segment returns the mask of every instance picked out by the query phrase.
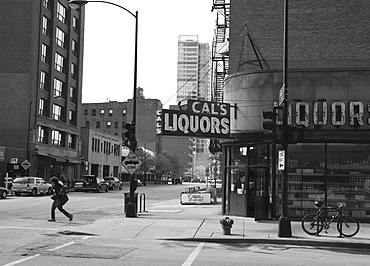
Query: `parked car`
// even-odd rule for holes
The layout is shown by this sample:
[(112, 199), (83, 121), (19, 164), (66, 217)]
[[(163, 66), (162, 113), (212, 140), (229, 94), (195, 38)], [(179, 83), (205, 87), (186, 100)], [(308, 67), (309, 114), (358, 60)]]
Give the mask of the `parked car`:
[(9, 192), (7, 188), (3, 187), (0, 187), (0, 197), (1, 199), (5, 199), (7, 196)]
[(119, 188), (117, 189), (122, 190), (123, 188), (123, 183), (116, 177), (110, 176), (106, 176), (108, 177), (104, 177), (104, 180), (109, 183), (108, 188), (109, 189), (114, 190), (115, 188)]
[(78, 192), (79, 191), (84, 191), (83, 187), (84, 179), (79, 179), (81, 180), (77, 180), (73, 182), (74, 191)]
[(53, 193), (53, 189), (51, 184), (45, 181), (43, 178), (39, 177), (17, 177), (13, 182), (12, 191), (14, 192), (16, 196), (20, 196), (22, 192), (23, 193), (27, 193), (33, 196), (34, 196), (38, 194), (46, 194), (50, 195)]
[(92, 191), (99, 192), (103, 191), (108, 192), (108, 182), (106, 182), (103, 178), (94, 176), (95, 175), (84, 175), (83, 190), (85, 192)]

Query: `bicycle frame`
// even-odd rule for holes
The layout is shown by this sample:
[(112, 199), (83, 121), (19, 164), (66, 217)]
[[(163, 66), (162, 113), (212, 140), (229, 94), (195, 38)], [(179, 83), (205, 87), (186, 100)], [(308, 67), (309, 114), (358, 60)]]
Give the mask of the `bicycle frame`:
[[(321, 216), (323, 223), (323, 227), (326, 229), (328, 225), (330, 225), (333, 221), (339, 217), (340, 230), (339, 231), (339, 237), (343, 237), (342, 230), (342, 220), (344, 216), (342, 211), (343, 207), (342, 203), (337, 207), (326, 206), (322, 206), (322, 202), (315, 202), (315, 205), (320, 208), (319, 209), (317, 213), (317, 222), (318, 224)], [(330, 212), (330, 211), (334, 212), (334, 214), (328, 222), (327, 220), (328, 212)], [(318, 237), (320, 232), (319, 228), (319, 224), (317, 226), (317, 235)], [(322, 216), (322, 214), (325, 214), (325, 217)]]

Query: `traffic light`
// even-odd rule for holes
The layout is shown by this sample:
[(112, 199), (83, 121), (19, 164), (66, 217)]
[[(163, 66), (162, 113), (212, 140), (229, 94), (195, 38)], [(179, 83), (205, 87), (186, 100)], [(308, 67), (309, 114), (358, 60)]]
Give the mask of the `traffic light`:
[(125, 125), (125, 129), (127, 130), (124, 135), (126, 139), (124, 141), (124, 145), (128, 147), (131, 150), (135, 150), (137, 141), (136, 139), (135, 132), (135, 125), (132, 123), (126, 123)]
[(275, 141), (276, 139), (276, 110), (274, 107), (272, 110), (268, 111), (263, 111), (263, 117), (264, 119), (268, 119), (267, 121), (263, 121), (263, 129), (268, 130), (263, 133), (263, 139), (266, 140), (271, 141)]

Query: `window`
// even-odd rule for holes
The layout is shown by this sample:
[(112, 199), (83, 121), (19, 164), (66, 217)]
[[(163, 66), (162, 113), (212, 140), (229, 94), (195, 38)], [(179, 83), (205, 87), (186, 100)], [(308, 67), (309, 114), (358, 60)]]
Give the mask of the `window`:
[(75, 147), (75, 139), (76, 139), (74, 135), (72, 134), (68, 134), (68, 139), (67, 137), (68, 141), (68, 147), (72, 149), (76, 148)]
[(43, 16), (42, 25), (42, 33), (46, 36), (50, 37), (50, 21), (47, 17)]
[(57, 53), (55, 55), (55, 69), (63, 73), (64, 73), (64, 57)]
[(77, 41), (73, 40), (72, 41), (71, 46), (72, 52), (74, 56), (78, 57), (78, 45)]
[(52, 129), (52, 145), (54, 145), (61, 146), (62, 144), (62, 135), (60, 131), (54, 129), (53, 131)]
[(92, 116), (96, 116), (96, 109), (92, 109)]
[(66, 17), (66, 8), (59, 2), (57, 2), (57, 18), (63, 23), (65, 23)]
[(41, 51), (41, 61), (45, 63), (49, 64), (49, 50), (47, 46), (48, 45), (42, 44)]
[(100, 127), (100, 121), (96, 121), (96, 128), (99, 129)]
[(109, 109), (109, 116), (112, 116), (113, 114), (113, 110), (111, 109)]
[(100, 110), (100, 115), (103, 116), (104, 116), (105, 112), (105, 110), (103, 109)]
[(39, 99), (38, 114), (40, 115), (44, 115), (46, 114), (45, 109), (45, 100), (43, 99)]
[(107, 121), (107, 129), (110, 129), (111, 127), (111, 121)]
[(45, 143), (46, 145), (47, 141), (46, 132), (47, 132), (45, 128), (42, 126), (38, 126), (38, 142), (41, 143)]
[(114, 128), (117, 129), (118, 129), (118, 121), (115, 121), (115, 125)]
[(71, 74), (72, 78), (76, 80), (77, 78), (77, 66), (73, 63), (71, 63)]
[(85, 121), (85, 125), (86, 127), (90, 127), (90, 121)]
[(62, 107), (58, 105), (54, 104), (53, 105), (53, 113), (52, 118), (55, 120), (62, 120)]
[(84, 115), (88, 115), (88, 109), (84, 109)]
[(63, 82), (55, 78), (54, 79), (54, 84), (53, 95), (57, 97), (59, 97), (57, 96), (63, 97), (64, 86)]
[(125, 110), (127, 109), (123, 109), (122, 111), (122, 115), (125, 116), (127, 111)]
[(72, 111), (74, 110), (69, 110), (69, 115), (68, 113), (69, 119), (69, 124), (74, 125), (76, 125), (76, 112)]
[(48, 73), (47, 73), (43, 71), (41, 71), (40, 74), (40, 89), (47, 91), (49, 91), (48, 84), (49, 77)]
[(60, 47), (65, 48), (65, 34), (58, 26), (56, 29), (56, 42)]
[(48, 9), (50, 10), (50, 3), (49, 2), (51, 1), (47, 0), (43, 0), (43, 6)]
[(75, 103), (77, 103), (76, 90), (74, 87), (70, 87), (70, 96), (69, 94), (70, 98), (70, 102)]
[(78, 20), (76, 17), (73, 17), (72, 20), (72, 25), (74, 32), (78, 34), (79, 33)]

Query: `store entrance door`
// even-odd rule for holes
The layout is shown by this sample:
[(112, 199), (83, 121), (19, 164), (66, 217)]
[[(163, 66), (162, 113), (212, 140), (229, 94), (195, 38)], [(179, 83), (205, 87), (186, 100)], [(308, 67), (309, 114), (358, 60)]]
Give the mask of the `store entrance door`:
[(253, 209), (253, 211), (255, 220), (257, 221), (261, 220), (266, 219), (267, 215), (267, 211), (268, 181), (268, 167), (260, 166), (253, 166), (248, 169), (249, 184), (248, 189), (250, 190), (248, 194), (251, 196), (248, 199), (248, 207), (251, 213)]

